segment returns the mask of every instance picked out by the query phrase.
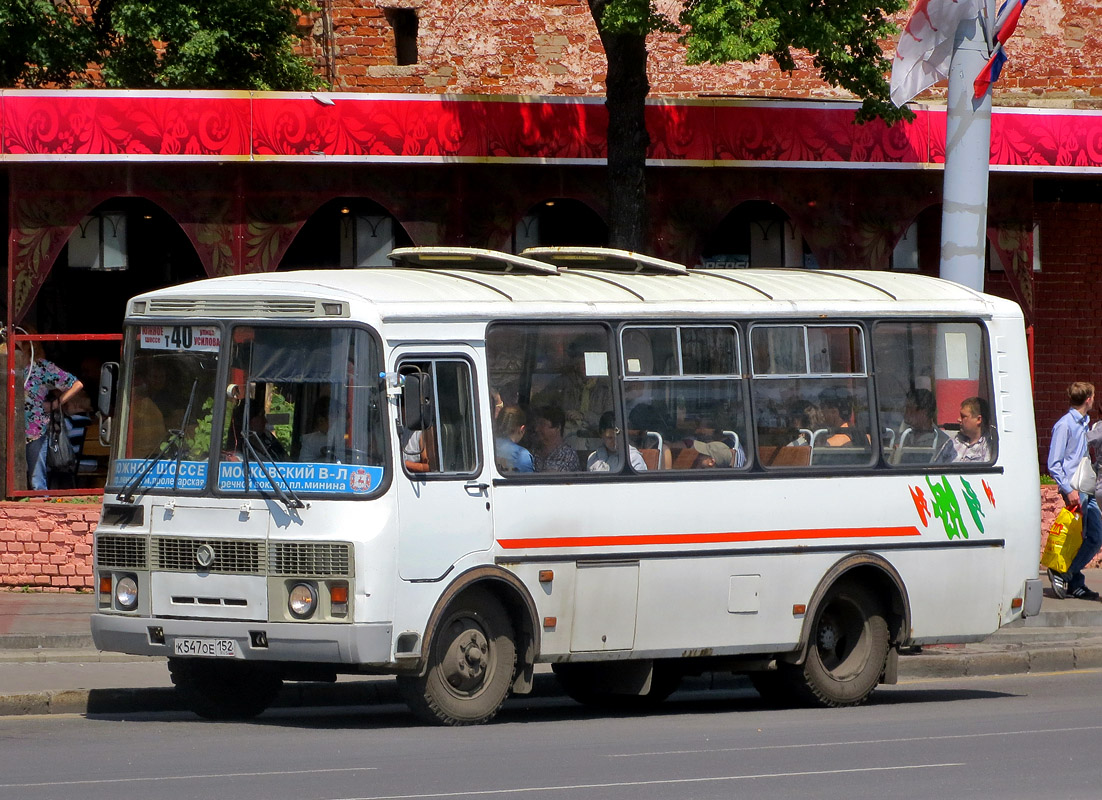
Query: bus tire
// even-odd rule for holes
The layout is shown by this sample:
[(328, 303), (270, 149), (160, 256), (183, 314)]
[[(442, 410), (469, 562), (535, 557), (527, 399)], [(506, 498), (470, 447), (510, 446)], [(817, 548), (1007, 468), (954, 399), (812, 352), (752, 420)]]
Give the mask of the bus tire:
[(507, 696), (513, 681), (516, 661), (515, 635), (510, 619), (499, 601), (486, 591), (476, 589), (462, 594), (452, 602), (432, 638), (427, 668), (423, 676), (398, 676), (398, 688), (410, 709), (420, 718), (431, 723), (458, 726), (486, 723), (497, 714)]
[(168, 665), (171, 679), (189, 709), (206, 720), (241, 720), (254, 718), (268, 708), (276, 698), (282, 686), (282, 678), (272, 669), (242, 662), (210, 662), (200, 659), (185, 659), (169, 658)]
[(831, 588), (816, 611), (806, 658), (802, 665), (779, 663), (777, 668), (785, 675), (798, 698), (810, 704), (825, 707), (840, 707), (860, 705), (866, 701), (878, 684), (884, 669), (890, 644), (887, 621), (882, 601), (867, 587), (850, 581), (841, 581)]

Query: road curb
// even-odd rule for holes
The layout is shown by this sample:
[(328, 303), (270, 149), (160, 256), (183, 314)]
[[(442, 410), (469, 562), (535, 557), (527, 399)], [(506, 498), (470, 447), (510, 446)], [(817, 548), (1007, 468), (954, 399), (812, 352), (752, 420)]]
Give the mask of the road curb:
[[(899, 666), (899, 679), (939, 679), (1063, 671), (1102, 668), (1102, 646), (1086, 647), (1056, 647), (1008, 652), (944, 654), (930, 652), (901, 656)], [(73, 713), (94, 715), (186, 711), (183, 701), (172, 687), (69, 690), (0, 695), (0, 716), (67, 714)], [(356, 707), (397, 704), (402, 702), (394, 681), (386, 678), (345, 681), (330, 684), (292, 683), (285, 685), (273, 708)], [(687, 679), (684, 690), (693, 691), (744, 689), (749, 685), (743, 677), (720, 673)], [(536, 675), (532, 697), (558, 697), (561, 693), (553, 674)]]

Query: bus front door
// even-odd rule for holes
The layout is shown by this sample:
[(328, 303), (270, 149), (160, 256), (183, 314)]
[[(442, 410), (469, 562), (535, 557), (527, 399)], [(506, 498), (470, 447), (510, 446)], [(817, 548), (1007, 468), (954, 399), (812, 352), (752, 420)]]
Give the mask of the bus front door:
[(397, 422), (400, 468), (396, 471), (399, 503), (399, 574), (403, 580), (432, 580), (444, 577), (456, 561), (469, 553), (488, 550), (494, 541), (489, 499), (489, 471), (479, 447), (478, 422), (472, 352), (466, 347), (454, 347), (441, 354), (409, 353), (399, 354), (395, 370), (405, 379)]

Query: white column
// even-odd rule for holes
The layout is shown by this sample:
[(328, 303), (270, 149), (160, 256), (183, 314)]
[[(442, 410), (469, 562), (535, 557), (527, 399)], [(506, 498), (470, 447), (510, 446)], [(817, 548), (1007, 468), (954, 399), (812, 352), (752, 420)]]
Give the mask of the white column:
[[(991, 118), (991, 90), (979, 101), (973, 100), (973, 82), (988, 59), (988, 44), (978, 18), (961, 22), (957, 31), (948, 84), (948, 109), (946, 117), (946, 159), (944, 177), (940, 265), (940, 276), (978, 290), (983, 290), (986, 240)], [(994, 20), (992, 0), (988, 0), (988, 19)]]

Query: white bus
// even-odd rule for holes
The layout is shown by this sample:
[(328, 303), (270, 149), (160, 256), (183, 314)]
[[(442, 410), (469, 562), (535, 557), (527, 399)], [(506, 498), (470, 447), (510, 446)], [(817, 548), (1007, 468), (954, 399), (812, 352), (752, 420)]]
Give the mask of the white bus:
[(620, 250), (533, 248), (519, 256), (466, 248), (405, 248), (391, 253), (394, 267), (234, 276), (172, 287), (137, 296), (126, 307), (124, 362), (116, 386), (106, 369), (99, 400), (113, 427), (109, 486), (94, 543), (99, 606), (91, 627), (99, 649), (167, 657), (173, 680), (199, 714), (212, 718), (248, 717), (269, 706), (284, 680), (331, 680), (338, 674), (395, 674), (410, 708), (429, 721), (465, 725), (490, 720), (508, 695), (531, 690), (535, 664), (550, 664), (568, 693), (583, 702), (621, 704), (661, 701), (686, 673), (745, 672), (768, 699), (842, 707), (863, 702), (880, 682), (894, 682), (901, 647), (978, 640), (1040, 607), (1037, 449), (1022, 315), (1016, 304), (929, 277), (868, 271), (697, 270)]

